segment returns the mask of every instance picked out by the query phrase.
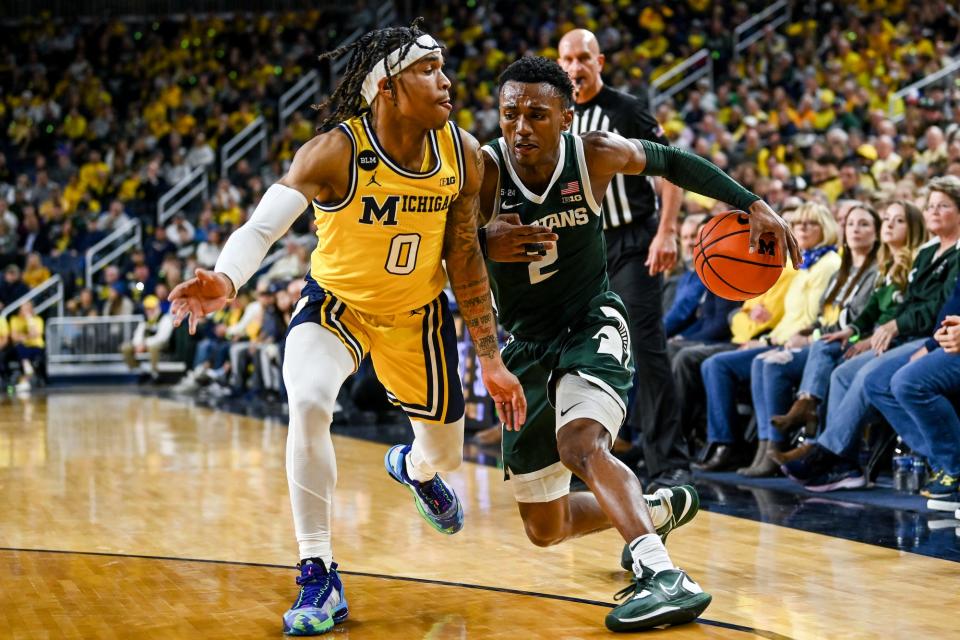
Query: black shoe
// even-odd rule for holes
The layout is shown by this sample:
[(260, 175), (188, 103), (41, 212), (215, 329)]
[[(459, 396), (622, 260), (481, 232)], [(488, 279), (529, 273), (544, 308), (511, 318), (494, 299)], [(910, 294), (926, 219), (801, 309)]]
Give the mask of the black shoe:
[(693, 484), (693, 477), (689, 470), (682, 468), (675, 468), (661, 473), (650, 480), (645, 489), (649, 494), (659, 489), (676, 487), (682, 485), (688, 485)]
[(791, 479), (803, 484), (812, 479), (824, 475), (835, 467), (842, 464), (846, 461), (824, 447), (815, 443), (806, 456), (784, 463), (780, 467), (784, 474)]
[(743, 462), (743, 457), (741, 452), (734, 444), (728, 444), (723, 443), (715, 445), (713, 452), (704, 463), (698, 464), (694, 464), (693, 469), (701, 471), (725, 471), (735, 468)]

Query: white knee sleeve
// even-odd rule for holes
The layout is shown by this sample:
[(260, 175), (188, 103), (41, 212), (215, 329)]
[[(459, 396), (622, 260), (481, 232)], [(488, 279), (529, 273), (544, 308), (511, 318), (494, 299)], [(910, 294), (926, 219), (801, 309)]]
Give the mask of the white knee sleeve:
[(620, 428), (625, 418), (625, 413), (621, 404), (606, 391), (574, 374), (567, 374), (562, 377), (556, 388), (556, 431), (577, 418), (587, 418), (601, 423), (611, 435), (611, 443), (615, 441)]
[(461, 417), (457, 422), (444, 424), (427, 423), (411, 420), (415, 438), (409, 455), (407, 459), (416, 480), (429, 480), (435, 473), (453, 471), (459, 467), (462, 461), (464, 432), (464, 418)]
[(318, 324), (304, 323), (291, 330), (286, 342), (283, 376), (288, 393), (290, 417), (286, 451), (286, 469), (296, 534), (300, 550), (300, 558), (321, 557), (328, 565), (332, 560), (331, 539), (333, 494), (337, 479), (336, 461), (330, 431), (330, 426), (337, 395), (345, 379), (353, 370), (353, 358), (336, 336)]

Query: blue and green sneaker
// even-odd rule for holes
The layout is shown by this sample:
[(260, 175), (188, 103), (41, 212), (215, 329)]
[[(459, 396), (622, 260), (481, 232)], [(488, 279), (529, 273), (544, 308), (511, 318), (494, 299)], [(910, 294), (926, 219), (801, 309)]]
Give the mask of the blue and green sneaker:
[(337, 572), (337, 564), (332, 562), (328, 571), (322, 560), (305, 560), (298, 567), (301, 573), (297, 580), (300, 590), (297, 600), (283, 616), (283, 633), (293, 636), (306, 636), (319, 635), (329, 631), (348, 617), (348, 607), (343, 585)]
[(405, 467), (405, 459), (410, 450), (410, 445), (394, 445), (385, 456), (384, 463), (387, 471), (394, 480), (408, 487), (414, 496), (417, 509), (421, 515), (433, 528), (442, 533), (451, 535), (462, 529), (464, 518), (462, 506), (453, 489), (442, 480), (438, 474), (426, 482), (418, 482), (408, 476)]

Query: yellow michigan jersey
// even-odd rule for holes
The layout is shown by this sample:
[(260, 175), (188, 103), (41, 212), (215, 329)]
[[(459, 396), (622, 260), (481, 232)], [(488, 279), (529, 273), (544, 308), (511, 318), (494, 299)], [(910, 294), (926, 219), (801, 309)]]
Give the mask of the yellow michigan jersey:
[(452, 123), (428, 135), (429, 149), (420, 172), (411, 172), (397, 165), (382, 151), (367, 117), (357, 117), (338, 125), (352, 143), (349, 190), (341, 203), (314, 203), (319, 243), (311, 259), (311, 268), (288, 330), (306, 322), (319, 324), (337, 336), (352, 358), (356, 370), (367, 354), (391, 402), (401, 407), (411, 419), (431, 423), (452, 423), (463, 417), (464, 403), (458, 372), (458, 353), (454, 323), (443, 288), (447, 279), (440, 263), (448, 208), (459, 193), (464, 165), (459, 133)]
[(441, 259), (448, 207), (458, 195), (462, 182), (464, 161), (459, 134), (453, 123), (430, 133), (423, 171), (409, 171), (391, 160), (379, 144), (368, 114), (342, 122), (339, 126), (351, 142), (349, 191), (340, 203), (313, 202), (319, 243), (311, 258), (311, 277), (324, 289), (331, 292), (352, 309), (366, 313), (393, 314), (420, 308), (437, 297), (447, 281)]

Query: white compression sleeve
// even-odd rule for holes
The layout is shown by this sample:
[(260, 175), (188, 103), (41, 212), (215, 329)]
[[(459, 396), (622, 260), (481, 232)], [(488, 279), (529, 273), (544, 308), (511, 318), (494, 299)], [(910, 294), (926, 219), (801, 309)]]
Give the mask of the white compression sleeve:
[(248, 221), (233, 233), (228, 239), (215, 265), (215, 271), (224, 273), (234, 284), (235, 292), (239, 290), (256, 272), (270, 248), (290, 227), (309, 204), (306, 197), (299, 191), (275, 182), (266, 192)]

